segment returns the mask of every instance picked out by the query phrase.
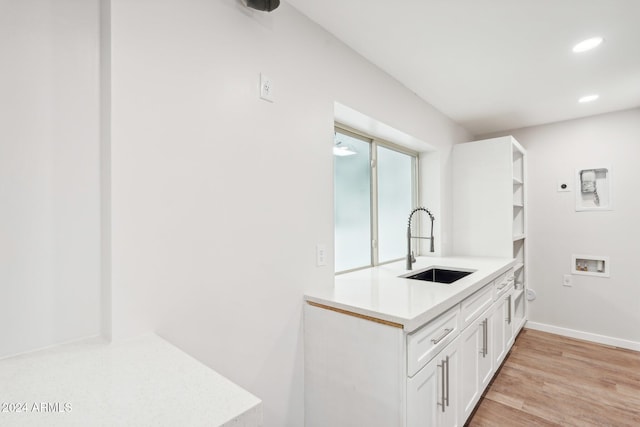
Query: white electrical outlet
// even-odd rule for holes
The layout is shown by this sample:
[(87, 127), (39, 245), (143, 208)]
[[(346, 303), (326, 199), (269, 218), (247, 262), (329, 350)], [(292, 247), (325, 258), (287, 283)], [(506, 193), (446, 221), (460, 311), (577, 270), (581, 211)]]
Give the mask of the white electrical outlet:
[(565, 274), (563, 280), (563, 286), (571, 287), (572, 285), (572, 275), (568, 274)]
[(270, 78), (260, 72), (260, 98), (267, 101), (272, 102), (274, 101), (273, 96), (273, 84)]
[(320, 244), (319, 243), (316, 247), (316, 260), (317, 266), (326, 266), (327, 264), (327, 254), (326, 245)]

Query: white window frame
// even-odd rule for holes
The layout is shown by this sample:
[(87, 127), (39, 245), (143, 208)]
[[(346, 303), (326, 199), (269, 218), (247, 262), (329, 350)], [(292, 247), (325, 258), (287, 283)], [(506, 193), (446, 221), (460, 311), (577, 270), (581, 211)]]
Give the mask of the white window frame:
[[(377, 148), (380, 146), (412, 157), (412, 209), (418, 206), (419, 198), (419, 152), (412, 150), (408, 148), (365, 133), (340, 123), (336, 122), (334, 125), (334, 131), (340, 133), (350, 136), (369, 143), (370, 145), (370, 207), (371, 241), (370, 250), (371, 260), (370, 265), (335, 272), (336, 275), (369, 268), (394, 262), (404, 259), (404, 257), (383, 262), (379, 262), (379, 258), (378, 243), (379, 239), (378, 228), (378, 184), (377, 161)], [(411, 212), (407, 212), (407, 220), (410, 213)]]

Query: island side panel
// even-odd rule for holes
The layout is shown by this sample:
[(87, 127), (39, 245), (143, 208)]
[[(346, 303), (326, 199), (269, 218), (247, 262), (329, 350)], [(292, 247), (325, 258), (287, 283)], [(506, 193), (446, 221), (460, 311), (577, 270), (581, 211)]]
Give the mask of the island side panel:
[(305, 423), (306, 427), (347, 426), (391, 427), (404, 425), (405, 415), (406, 366), (405, 361), (404, 333), (402, 329), (326, 309), (305, 304), (304, 311), (305, 387)]

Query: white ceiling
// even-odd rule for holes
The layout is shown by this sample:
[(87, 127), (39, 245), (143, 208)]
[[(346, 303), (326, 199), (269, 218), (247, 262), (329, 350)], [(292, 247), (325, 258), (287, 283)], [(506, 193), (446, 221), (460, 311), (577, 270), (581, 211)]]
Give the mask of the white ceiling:
[[(292, 5), (438, 109), (476, 135), (587, 116), (640, 106), (640, 0), (286, 0)], [(577, 55), (571, 49), (575, 43), (596, 35), (604, 37), (605, 41), (599, 48)], [(597, 92), (601, 98), (589, 104), (577, 104), (578, 97)]]

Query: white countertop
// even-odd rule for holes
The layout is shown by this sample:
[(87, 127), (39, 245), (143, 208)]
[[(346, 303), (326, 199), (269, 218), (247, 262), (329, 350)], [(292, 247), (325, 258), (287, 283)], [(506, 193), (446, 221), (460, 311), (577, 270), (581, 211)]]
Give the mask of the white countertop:
[[(374, 318), (400, 324), (406, 332), (412, 332), (427, 322), (473, 293), (515, 264), (515, 260), (507, 258), (472, 257), (418, 257), (411, 272), (405, 269), (405, 260), (373, 268), (337, 275), (333, 287), (314, 290), (306, 293), (305, 300)], [(477, 271), (451, 284), (444, 284), (397, 277), (399, 276), (437, 266)]]
[[(0, 425), (5, 426), (191, 426), (259, 426), (262, 422), (262, 405), (259, 399), (157, 336), (149, 335), (130, 341), (110, 344), (99, 338), (55, 347), (0, 360)], [(16, 403), (22, 412), (17, 412)]]

